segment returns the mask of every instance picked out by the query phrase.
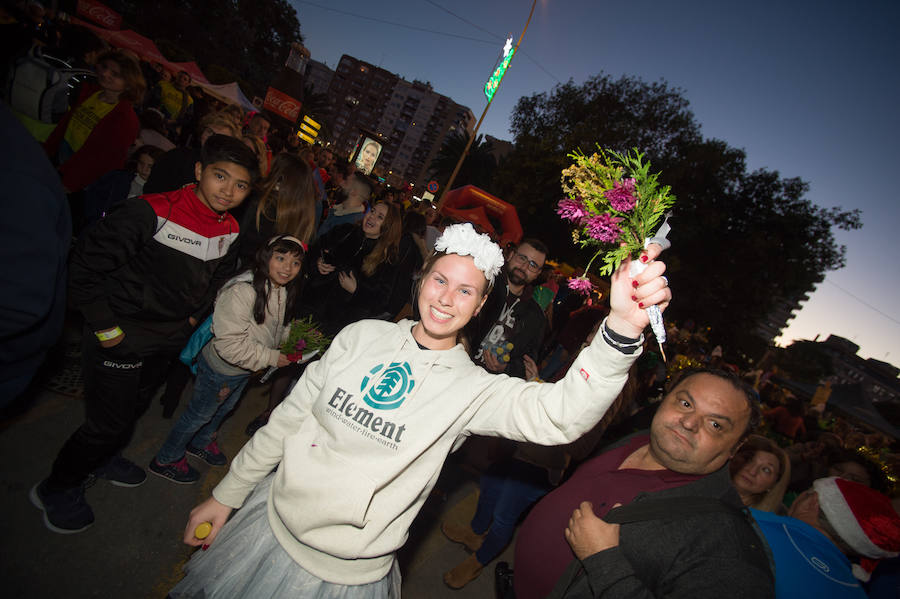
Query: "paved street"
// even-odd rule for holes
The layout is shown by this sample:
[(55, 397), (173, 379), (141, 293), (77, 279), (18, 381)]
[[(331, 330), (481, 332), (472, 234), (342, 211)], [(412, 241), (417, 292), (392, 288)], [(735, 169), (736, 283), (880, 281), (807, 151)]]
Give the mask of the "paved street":
[[(108, 481), (97, 481), (85, 494), (96, 515), (96, 523), (82, 534), (58, 535), (44, 528), (41, 512), (30, 503), (27, 493), (33, 485), (45, 476), (59, 447), (82, 420), (82, 402), (77, 393), (77, 367), (69, 360), (68, 373), (54, 378), (56, 391), (44, 390), (21, 414), (0, 422), (0, 452), (5, 462), (0, 490), (4, 515), (0, 522), (0, 536), (3, 540), (0, 564), (5, 598), (161, 598), (181, 576), (181, 567), (193, 551), (179, 541), (189, 509), (205, 497), (226, 472), (225, 468), (212, 468), (190, 457), (192, 464), (204, 474), (195, 485), (177, 485), (151, 474), (142, 486), (130, 489), (113, 486)], [(493, 565), (461, 592), (445, 587), (440, 576), (466, 557), (465, 549), (447, 540), (439, 530), (440, 519), (452, 511), (451, 517), (467, 519), (475, 506), (476, 476), (452, 460), (446, 464), (439, 487), (447, 494), (431, 499), (415, 523), (409, 541), (401, 553), (404, 598), (493, 598)], [(138, 424), (133, 441), (123, 454), (144, 467), (159, 447), (173, 421), (162, 418), (160, 404), (155, 400)], [(265, 406), (265, 387), (251, 387), (232, 417), (223, 426), (220, 444), (227, 456), (233, 456), (247, 440), (243, 427)], [(186, 402), (185, 396), (174, 416), (178, 417)], [(511, 562), (511, 548), (500, 558)]]

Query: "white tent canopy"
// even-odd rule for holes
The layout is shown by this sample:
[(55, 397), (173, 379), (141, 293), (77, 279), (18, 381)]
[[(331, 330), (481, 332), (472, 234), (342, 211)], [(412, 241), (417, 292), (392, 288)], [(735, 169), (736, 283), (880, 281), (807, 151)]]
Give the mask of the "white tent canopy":
[(236, 82), (219, 85), (217, 85), (195, 81), (192, 83), (199, 86), (212, 95), (221, 100), (228, 103), (236, 104), (248, 111), (253, 111), (257, 109), (241, 90)]

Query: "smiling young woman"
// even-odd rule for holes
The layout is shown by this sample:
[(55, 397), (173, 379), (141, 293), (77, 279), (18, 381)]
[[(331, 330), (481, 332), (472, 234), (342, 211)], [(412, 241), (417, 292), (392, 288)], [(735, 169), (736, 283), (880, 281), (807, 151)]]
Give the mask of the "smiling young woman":
[(449, 349), (456, 345), (459, 333), (472, 317), (476, 316), (484, 303), (490, 290), (490, 285), (471, 257), (454, 254), (435, 253), (423, 266), (423, 274), (417, 288), (417, 299), (416, 304), (420, 320), (413, 329), (413, 335), (417, 342), (430, 349)]
[[(409, 527), (429, 495), (447, 455), (472, 434), (497, 436), (547, 445), (569, 444), (593, 427), (618, 395), (643, 342), (642, 337), (623, 347), (609, 343), (611, 334), (622, 340), (648, 326), (646, 312), (627, 300), (634, 289), (625, 269), (613, 276), (613, 317), (603, 325), (606, 331), (581, 353), (567, 376), (557, 383), (544, 384), (491, 374), (474, 364), (458, 340), (460, 330), (475, 314), (504, 262), (500, 248), (467, 224), (448, 227), (435, 246), (437, 252), (425, 267), (416, 303), (422, 320), (393, 322), (365, 320), (343, 328), (320, 361), (312, 362), (287, 398), (232, 462), (230, 471), (208, 499), (191, 511), (183, 542), (211, 550), (197, 552), (186, 567), (189, 575), (170, 592), (171, 597), (235, 597), (234, 579), (243, 582), (237, 596), (259, 598), (294, 595), (323, 597), (374, 598), (399, 596), (400, 578), (395, 553), (407, 539)], [(658, 289), (664, 265), (658, 262), (634, 279), (638, 289)], [(194, 536), (197, 526), (209, 522), (212, 530), (203, 540)], [(667, 304), (672, 294), (667, 288), (649, 302)], [(241, 511), (229, 520), (233, 508)]]

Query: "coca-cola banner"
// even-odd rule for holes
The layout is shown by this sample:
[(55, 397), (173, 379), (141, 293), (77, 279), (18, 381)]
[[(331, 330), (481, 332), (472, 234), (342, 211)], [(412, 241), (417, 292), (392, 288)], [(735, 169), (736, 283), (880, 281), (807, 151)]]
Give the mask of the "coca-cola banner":
[(94, 0), (77, 0), (77, 14), (84, 16), (110, 30), (116, 30), (120, 29), (122, 21), (122, 16), (103, 4)]
[(290, 121), (295, 123), (299, 115), (301, 106), (301, 102), (279, 90), (269, 86), (264, 102), (263, 108), (269, 110)]

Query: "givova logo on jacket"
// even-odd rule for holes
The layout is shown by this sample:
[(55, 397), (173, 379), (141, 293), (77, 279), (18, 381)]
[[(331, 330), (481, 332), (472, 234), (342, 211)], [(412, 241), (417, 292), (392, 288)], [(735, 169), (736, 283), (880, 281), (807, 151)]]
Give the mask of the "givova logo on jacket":
[(411, 368), (407, 362), (399, 363), (390, 363), (386, 370), (382, 371), (384, 364), (380, 364), (371, 369), (369, 375), (363, 377), (360, 387), (361, 392), (365, 390), (373, 376), (382, 373), (377, 383), (372, 386), (363, 398), (366, 404), (373, 408), (381, 410), (390, 410), (398, 408), (405, 399), (407, 395), (414, 388), (415, 382), (412, 378)]

